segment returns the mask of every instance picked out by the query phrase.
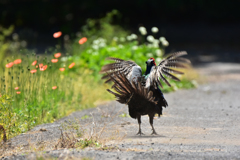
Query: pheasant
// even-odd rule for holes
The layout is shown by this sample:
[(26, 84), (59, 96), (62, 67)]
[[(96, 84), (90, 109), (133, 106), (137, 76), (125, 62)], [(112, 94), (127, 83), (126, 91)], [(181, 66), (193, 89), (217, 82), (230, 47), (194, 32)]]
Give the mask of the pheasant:
[(142, 76), (142, 71), (141, 67), (132, 61), (126, 61), (118, 58), (114, 58), (110, 57), (106, 59), (115, 61), (116, 62), (104, 65), (99, 73), (106, 73), (101, 79), (107, 79), (106, 82), (113, 82), (112, 90), (108, 89), (106, 90), (117, 97), (117, 101), (123, 104), (127, 104), (129, 111), (129, 115), (133, 118), (138, 120), (139, 128), (137, 135), (142, 135), (141, 126), (141, 115), (148, 115), (150, 124), (152, 128), (152, 135), (158, 135), (153, 126), (153, 121), (155, 114), (162, 115), (163, 107), (167, 108), (168, 104), (162, 92), (159, 87), (163, 88), (163, 87), (159, 79), (160, 79), (169, 86), (171, 86), (167, 79), (163, 75), (172, 79), (176, 81), (181, 81), (176, 77), (170, 73), (179, 74), (183, 74), (183, 72), (171, 68), (184, 68), (188, 67), (184, 64), (189, 64), (190, 62), (188, 59), (180, 57), (188, 53), (184, 51), (180, 51), (182, 52), (177, 52), (170, 55), (165, 59), (163, 59), (157, 66), (154, 58), (151, 58), (146, 61), (146, 71)]

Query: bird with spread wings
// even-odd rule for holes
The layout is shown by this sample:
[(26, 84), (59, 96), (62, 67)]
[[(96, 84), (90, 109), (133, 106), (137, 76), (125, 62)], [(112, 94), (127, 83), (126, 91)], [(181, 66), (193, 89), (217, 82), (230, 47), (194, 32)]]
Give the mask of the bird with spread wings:
[(118, 102), (128, 105), (129, 111), (130, 116), (138, 120), (139, 130), (137, 134), (142, 135), (141, 126), (141, 115), (149, 115), (149, 121), (153, 131), (152, 134), (157, 134), (153, 126), (153, 119), (155, 114), (162, 115), (162, 107), (167, 107), (168, 105), (159, 86), (163, 88), (161, 80), (169, 86), (172, 86), (169, 82), (166, 77), (170, 78), (176, 81), (180, 81), (181, 80), (172, 74), (183, 74), (183, 72), (173, 68), (187, 68), (186, 64), (191, 63), (188, 59), (180, 57), (187, 54), (187, 52), (183, 51), (180, 52), (176, 52), (163, 59), (157, 66), (154, 58), (151, 58), (146, 61), (146, 71), (142, 76), (142, 71), (141, 67), (134, 62), (129, 60), (127, 61), (118, 58), (114, 58), (110, 57), (106, 59), (116, 61), (113, 63), (107, 64), (103, 66), (100, 72), (106, 74), (101, 78), (106, 79), (106, 82), (113, 82), (112, 89), (116, 91), (114, 92), (108, 89), (107, 91), (114, 95), (117, 99)]

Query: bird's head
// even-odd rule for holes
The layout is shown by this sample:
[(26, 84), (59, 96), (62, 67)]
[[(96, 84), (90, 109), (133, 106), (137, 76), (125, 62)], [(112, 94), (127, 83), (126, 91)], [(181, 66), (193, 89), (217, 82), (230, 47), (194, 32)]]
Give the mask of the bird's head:
[(151, 58), (146, 61), (147, 66), (156, 66), (155, 59), (153, 58)]

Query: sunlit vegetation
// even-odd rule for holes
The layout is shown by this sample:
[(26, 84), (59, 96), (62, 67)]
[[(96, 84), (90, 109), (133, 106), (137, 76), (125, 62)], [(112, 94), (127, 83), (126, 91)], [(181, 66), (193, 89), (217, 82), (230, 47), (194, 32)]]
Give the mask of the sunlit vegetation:
[[(160, 62), (164, 55), (164, 48), (169, 45), (168, 41), (163, 37), (155, 37), (154, 34), (159, 30), (154, 26), (150, 33), (143, 27), (138, 28), (140, 33), (129, 33), (119, 26), (112, 25), (111, 20), (113, 16), (119, 14), (114, 10), (104, 18), (97, 20), (88, 20), (86, 24), (76, 38), (71, 40), (69, 36), (59, 31), (53, 34), (53, 38), (57, 39), (62, 36), (65, 36), (64, 47), (64, 52), (59, 51), (60, 44), (55, 48), (48, 51), (49, 54), (38, 54), (32, 53), (26, 49), (26, 42), (18, 40), (17, 34), (12, 34), (13, 26), (8, 29), (0, 28), (0, 58), (1, 62), (0, 67), (0, 124), (4, 127), (8, 139), (19, 134), (27, 131), (39, 124), (52, 122), (75, 111), (92, 107), (96, 104), (114, 98), (104, 90), (108, 87), (101, 79), (99, 72), (102, 66), (110, 61), (103, 60), (107, 57), (116, 57), (128, 60), (132, 60), (139, 64), (142, 68), (145, 68), (145, 61), (151, 57), (155, 57), (156, 62)], [(170, 81), (173, 87), (168, 87), (164, 85), (164, 91), (166, 92), (183, 88), (191, 88), (197, 85), (190, 80), (186, 78), (179, 82)], [(6, 36), (13, 35), (13, 42), (6, 41)], [(99, 27), (95, 27), (97, 23)]]

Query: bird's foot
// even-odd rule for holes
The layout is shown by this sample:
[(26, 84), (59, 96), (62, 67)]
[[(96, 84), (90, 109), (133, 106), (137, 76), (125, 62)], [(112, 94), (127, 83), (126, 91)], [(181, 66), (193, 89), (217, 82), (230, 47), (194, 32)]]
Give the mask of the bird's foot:
[(151, 135), (158, 135), (154, 129)]
[(145, 134), (141, 132), (141, 130), (139, 130), (139, 132), (135, 135), (140, 135), (140, 136)]

